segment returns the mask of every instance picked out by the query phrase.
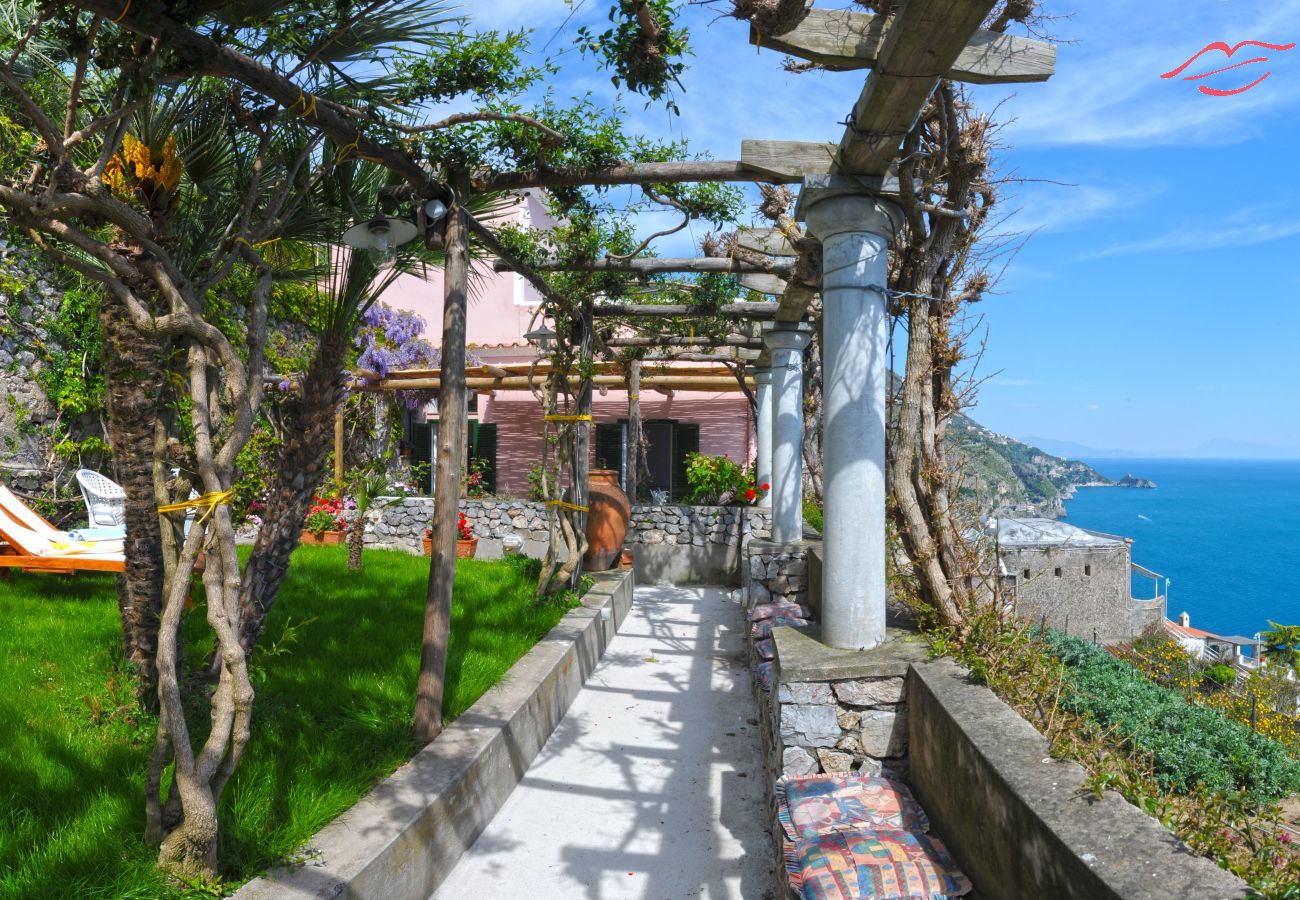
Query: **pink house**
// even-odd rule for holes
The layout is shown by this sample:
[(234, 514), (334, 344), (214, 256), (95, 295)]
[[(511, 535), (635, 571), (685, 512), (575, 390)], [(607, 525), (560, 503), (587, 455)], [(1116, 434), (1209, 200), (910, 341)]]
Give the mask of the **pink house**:
[[(752, 460), (755, 451), (754, 425), (747, 399), (740, 393), (677, 392), (673, 397), (645, 390), (640, 405), (650, 449), (651, 489), (667, 492), (675, 500), (688, 494), (682, 466), (685, 453), (696, 450), (711, 455), (726, 454), (737, 460)], [(496, 391), (470, 398), (470, 455), (488, 460), (490, 489), (501, 496), (528, 496), (530, 470), (541, 461), (542, 412), (530, 391)], [(468, 327), (469, 352), (486, 364), (530, 362), (538, 353), (523, 336), (539, 324), (540, 294), (517, 273), (494, 273), (489, 263), (473, 264)], [(627, 391), (611, 388), (594, 396), (593, 466), (622, 469), (626, 437)], [(387, 305), (416, 312), (427, 322), (425, 337), (438, 346), (441, 336), (443, 282), (441, 270), (432, 270), (427, 279), (404, 275), (392, 285), (382, 298)], [(416, 461), (429, 458), (436, 421), (436, 406), (412, 414), (405, 434)], [(543, 228), (550, 220), (541, 201), (533, 192), (525, 192), (506, 218)]]

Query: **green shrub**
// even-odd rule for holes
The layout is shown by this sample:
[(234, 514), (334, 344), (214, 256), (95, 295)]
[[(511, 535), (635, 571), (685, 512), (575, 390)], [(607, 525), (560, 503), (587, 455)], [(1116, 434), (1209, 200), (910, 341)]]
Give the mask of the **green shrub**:
[(1236, 672), (1231, 666), (1220, 663), (1207, 668), (1201, 675), (1204, 679), (1226, 687), (1232, 685), (1236, 679)]
[(823, 533), (823, 509), (813, 498), (805, 498), (802, 507), (802, 513), (804, 521), (810, 526), (820, 533)]
[(1189, 704), (1182, 695), (1153, 683), (1134, 667), (1086, 641), (1051, 632), (1046, 642), (1066, 666), (1073, 690), (1061, 702), (1071, 712), (1090, 715), (1139, 750), (1150, 755), (1156, 778), (1166, 787), (1183, 792), (1202, 785), (1211, 790), (1245, 790), (1252, 802), (1270, 801), (1300, 791), (1300, 763), (1288, 755), (1282, 745), (1226, 718), (1215, 710)]
[(699, 453), (687, 453), (686, 458), (686, 474), (688, 483), (692, 489), (690, 500), (694, 503), (725, 505), (749, 505), (755, 503), (763, 497), (768, 489), (767, 485), (756, 485), (754, 471), (748, 470), (725, 455), (714, 457)]

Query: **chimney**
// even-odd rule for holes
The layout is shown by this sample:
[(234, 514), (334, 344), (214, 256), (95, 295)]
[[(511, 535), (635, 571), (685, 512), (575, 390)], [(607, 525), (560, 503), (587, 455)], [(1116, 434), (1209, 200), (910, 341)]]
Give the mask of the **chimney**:
[(1179, 614), (1178, 619), (1178, 623), (1182, 628), (1190, 627), (1190, 615), (1185, 611)]

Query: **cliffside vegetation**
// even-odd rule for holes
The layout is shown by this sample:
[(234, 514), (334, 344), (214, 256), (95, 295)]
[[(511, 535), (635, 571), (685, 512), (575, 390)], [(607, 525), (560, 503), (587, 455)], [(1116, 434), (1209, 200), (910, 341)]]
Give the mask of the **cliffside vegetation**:
[(1072, 496), (1075, 487), (1087, 484), (1114, 484), (1111, 480), (1084, 463), (1053, 456), (1035, 447), (991, 431), (967, 416), (958, 413), (949, 424), (946, 435), (958, 485), (957, 498), (973, 505), (979, 514), (1007, 514), (1055, 517), (1064, 514), (1063, 501)]
[(1087, 786), (1099, 796), (1113, 790), (1167, 827), (1195, 851), (1245, 880), (1266, 900), (1284, 900), (1300, 895), (1300, 856), (1285, 817), (1273, 800), (1296, 791), (1300, 766), (1279, 742), (1236, 723), (1216, 709), (1189, 704), (1181, 692), (1151, 682), (1136, 668), (1083, 641), (1041, 631), (1032, 624), (1006, 619), (991, 607), (973, 616), (966, 628), (931, 631), (932, 650), (956, 658), (1045, 736), (1055, 757), (1076, 762), (1088, 772)]

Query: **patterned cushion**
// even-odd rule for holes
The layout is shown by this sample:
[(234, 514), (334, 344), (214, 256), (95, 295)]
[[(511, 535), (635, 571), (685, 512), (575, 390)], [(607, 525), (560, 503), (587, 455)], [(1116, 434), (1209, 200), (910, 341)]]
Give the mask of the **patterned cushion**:
[(928, 819), (905, 785), (890, 779), (853, 773), (830, 773), (782, 779), (776, 785), (778, 816), (787, 835), (794, 841), (836, 831), (875, 827), (899, 828), (923, 832), (929, 829)]
[(820, 900), (868, 898), (875, 900), (943, 900), (964, 895), (971, 890), (971, 883), (959, 870), (941, 843), (930, 836), (894, 829), (881, 828), (819, 835), (811, 839), (798, 842), (797, 848), (801, 877), (800, 896), (806, 900)]
[(756, 684), (762, 691), (770, 691), (771, 689), (774, 677), (774, 670), (773, 663), (769, 661), (757, 663), (753, 669), (753, 676)]
[(807, 620), (803, 618), (786, 616), (777, 616), (755, 622), (751, 626), (751, 636), (756, 639), (768, 638), (773, 628), (783, 626), (800, 626), (809, 624)]
[(755, 651), (761, 660), (772, 660), (775, 654), (774, 643), (770, 638), (756, 641), (754, 645)]
[(806, 618), (810, 615), (810, 610), (802, 605), (787, 600), (757, 605), (750, 610), (748, 614), (749, 621), (753, 622), (778, 616)]

